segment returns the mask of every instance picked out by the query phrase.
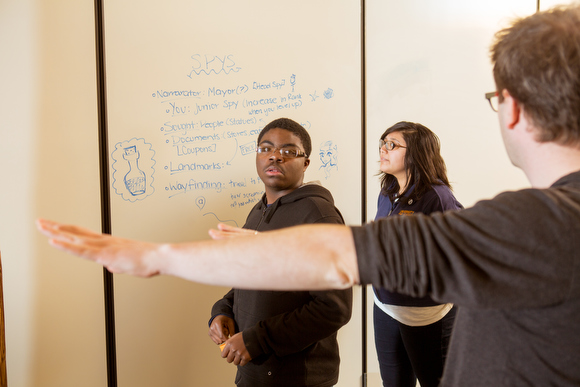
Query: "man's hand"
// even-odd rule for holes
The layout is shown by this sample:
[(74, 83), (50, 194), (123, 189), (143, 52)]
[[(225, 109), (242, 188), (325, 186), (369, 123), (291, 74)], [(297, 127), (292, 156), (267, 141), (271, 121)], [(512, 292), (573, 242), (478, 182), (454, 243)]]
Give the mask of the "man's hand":
[(225, 342), (229, 337), (235, 334), (235, 327), (234, 320), (228, 316), (222, 315), (217, 315), (213, 320), (210, 326), (208, 334), (215, 344), (221, 344)]
[(232, 337), (226, 341), (226, 344), (221, 353), (222, 358), (226, 358), (229, 363), (233, 363), (237, 365), (243, 366), (249, 362), (252, 358), (247, 350), (243, 340), (242, 332), (236, 334)]
[(231, 226), (221, 223), (217, 225), (218, 229), (210, 229), (208, 232), (211, 237), (215, 240), (231, 238), (235, 237), (242, 236), (254, 235), (258, 233), (257, 231)]
[(160, 245), (121, 238), (99, 233), (74, 225), (64, 225), (47, 220), (39, 219), (36, 226), (43, 234), (50, 238), (49, 243), (59, 249), (103, 265), (112, 273), (123, 273), (143, 277), (149, 277), (159, 274), (159, 269), (155, 268), (154, 258)]

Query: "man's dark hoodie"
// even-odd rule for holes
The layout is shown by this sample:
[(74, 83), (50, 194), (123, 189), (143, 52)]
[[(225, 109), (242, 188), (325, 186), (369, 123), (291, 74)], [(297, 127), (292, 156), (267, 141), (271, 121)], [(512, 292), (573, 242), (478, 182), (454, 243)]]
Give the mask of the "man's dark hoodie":
[[(283, 291), (259, 291), (232, 289), (212, 307), (212, 319), (218, 315), (227, 315), (235, 320), (237, 332), (241, 331), (245, 345), (252, 359), (247, 365), (237, 367), (236, 384), (240, 386), (312, 386), (323, 387), (335, 385), (338, 379), (340, 357), (336, 338), (337, 330), (350, 320), (352, 305), (352, 290), (287, 292)], [(265, 194), (261, 201), (254, 206), (247, 218), (244, 228), (262, 231), (273, 230), (296, 225), (311, 223), (344, 223), (342, 216), (336, 207), (329, 191), (320, 185), (309, 183), (280, 198), (268, 207)], [(293, 260), (293, 246), (265, 246), (264, 249), (269, 249), (273, 260)]]

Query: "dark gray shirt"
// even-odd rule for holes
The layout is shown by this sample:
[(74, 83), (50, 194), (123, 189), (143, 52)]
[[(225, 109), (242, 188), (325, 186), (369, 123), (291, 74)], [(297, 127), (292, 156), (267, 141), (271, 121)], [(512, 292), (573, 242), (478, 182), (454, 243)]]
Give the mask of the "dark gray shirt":
[(502, 193), (493, 199), (479, 202), (472, 208), (428, 216), (418, 215), (383, 219), (365, 226), (352, 228), (358, 260), (361, 282), (416, 296), (428, 295), (442, 303), (454, 303), (460, 307), (442, 382), (443, 386), (557, 385), (562, 386), (580, 386), (580, 171), (561, 178), (548, 189), (531, 189)]

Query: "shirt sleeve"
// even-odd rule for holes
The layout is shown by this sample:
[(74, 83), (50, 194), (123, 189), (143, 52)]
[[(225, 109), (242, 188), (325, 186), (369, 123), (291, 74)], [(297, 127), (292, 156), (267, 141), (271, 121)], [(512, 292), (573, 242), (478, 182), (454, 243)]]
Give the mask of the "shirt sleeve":
[(231, 289), (224, 297), (216, 302), (213, 306), (211, 312), (211, 317), (208, 324), (210, 325), (215, 317), (219, 315), (225, 315), (229, 317), (234, 318), (233, 307), (234, 293), (234, 289)]
[[(568, 203), (559, 195), (543, 190), (524, 190), (518, 192), (504, 193), (492, 200), (484, 201), (467, 210), (438, 213), (428, 216), (420, 214), (412, 216), (387, 218), (352, 229), (359, 267), (361, 283), (366, 283), (416, 297), (429, 295), (441, 304), (449, 302), (474, 308), (533, 307), (552, 305), (562, 302), (570, 292), (574, 269), (574, 257), (580, 249), (578, 204)], [(567, 244), (558, 244), (557, 240), (565, 240)], [(566, 210), (566, 205), (577, 207)]]

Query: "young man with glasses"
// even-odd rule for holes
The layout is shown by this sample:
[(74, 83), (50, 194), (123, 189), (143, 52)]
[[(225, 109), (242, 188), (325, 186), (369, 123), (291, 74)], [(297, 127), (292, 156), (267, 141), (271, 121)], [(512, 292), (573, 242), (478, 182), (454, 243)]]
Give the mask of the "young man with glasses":
[[(352, 305), (352, 289), (327, 291), (307, 291), (293, 292), (232, 289), (212, 307), (209, 335), (214, 342), (223, 346), (222, 357), (239, 366), (235, 382), (237, 386), (289, 386), (332, 386), (337, 383), (340, 359), (336, 336), (338, 329), (350, 320)], [(344, 224), (343, 218), (334, 204), (331, 192), (316, 183), (303, 184), (304, 174), (310, 162), (311, 140), (306, 130), (293, 120), (282, 118), (273, 121), (264, 127), (257, 139), (256, 167), (258, 174), (265, 186), (265, 194), (250, 212), (242, 230), (222, 225), (217, 239), (247, 233), (252, 234), (307, 223), (325, 223)], [(262, 246), (270, 252), (273, 259), (290, 261), (294, 260), (293, 247), (289, 246)]]
[[(578, 332), (580, 317), (580, 6), (574, 5), (531, 15), (498, 32), (491, 50), (498, 101), (499, 126), (507, 152), (513, 164), (524, 171), (533, 188), (499, 194), (494, 199), (481, 201), (467, 209), (425, 216), (390, 217), (361, 227), (330, 225), (307, 225), (219, 242), (202, 242), (160, 245), (102, 235), (74, 226), (65, 226), (42, 220), (37, 224), (54, 246), (100, 263), (112, 271), (144, 276), (167, 274), (205, 283), (267, 289), (314, 289), (347, 288), (357, 283), (370, 284), (414, 296), (430, 295), (435, 300), (457, 304), (459, 308), (441, 386), (576, 386), (580, 385), (580, 336)], [(293, 246), (293, 261), (273, 259), (272, 251), (263, 246)], [(228, 257), (235, 252), (246, 259), (239, 263)], [(212, 267), (229, 267), (227, 274)]]

